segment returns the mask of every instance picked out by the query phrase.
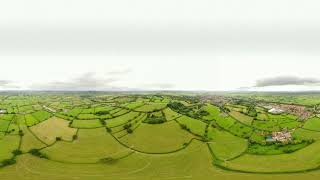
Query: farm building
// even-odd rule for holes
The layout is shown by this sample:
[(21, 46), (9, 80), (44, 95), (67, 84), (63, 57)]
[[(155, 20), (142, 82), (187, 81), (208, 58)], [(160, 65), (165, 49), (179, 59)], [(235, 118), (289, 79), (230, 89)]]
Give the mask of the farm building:
[(50, 112), (56, 113), (55, 112), (57, 111), (53, 109), (46, 106), (43, 106), (43, 108)]
[(282, 132), (273, 132), (272, 135), (272, 139), (276, 141), (282, 142), (286, 142), (291, 140), (292, 137), (290, 132), (284, 131)]
[(269, 113), (276, 114), (280, 114), (284, 112), (282, 109), (272, 108), (269, 110), (268, 111)]
[(0, 109), (0, 114), (3, 114), (7, 112), (6, 110), (2, 109)]

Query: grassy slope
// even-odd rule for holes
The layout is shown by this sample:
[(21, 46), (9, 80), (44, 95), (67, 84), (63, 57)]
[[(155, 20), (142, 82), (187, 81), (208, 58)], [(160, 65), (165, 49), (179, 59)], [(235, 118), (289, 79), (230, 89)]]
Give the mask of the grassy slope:
[(125, 179), (129, 178), (146, 180), (151, 179), (190, 179), (195, 180), (199, 179), (208, 180), (212, 179), (227, 180), (233, 179), (242, 180), (282, 180), (286, 179), (295, 180), (307, 179), (314, 180), (319, 179), (320, 175), (319, 171), (312, 172), (301, 174), (275, 174), (271, 175), (265, 174), (250, 174), (225, 171), (212, 166), (210, 158), (211, 156), (206, 145), (196, 141), (194, 141), (189, 147), (182, 151), (177, 153), (166, 155), (157, 155), (133, 154), (112, 164), (68, 164), (50, 161), (34, 157), (30, 155), (23, 155), (18, 158), (18, 163), (12, 166), (1, 169), (1, 180), (12, 180), (10, 179), (24, 180), (26, 176), (30, 179), (43, 179), (58, 180), (75, 178), (83, 180), (88, 180)]
[(177, 120), (180, 124), (184, 124), (185, 125), (189, 128), (191, 132), (200, 136), (203, 136), (205, 132), (206, 124), (207, 123), (202, 122), (202, 121), (185, 116), (183, 116), (177, 119)]
[(21, 137), (17, 136), (7, 135), (8, 136), (4, 136), (1, 140), (0, 138), (0, 161), (2, 160), (11, 158), (14, 155), (11, 152), (14, 150), (18, 149), (20, 138)]
[(69, 123), (70, 122), (59, 118), (54, 117), (49, 119), (48, 120), (38, 124), (30, 128), (33, 133), (43, 141), (47, 143), (47, 144), (51, 144), (55, 142), (56, 141), (56, 137), (60, 137), (64, 140), (68, 140), (70, 141), (72, 140), (72, 136), (76, 133), (76, 129), (68, 127)]
[(227, 167), (234, 169), (247, 171), (258, 172), (285, 172), (300, 171), (308, 169), (315, 168), (319, 166), (320, 156), (319, 152), (320, 146), (320, 142), (315, 142), (305, 148), (290, 154), (272, 155), (267, 156), (255, 155), (246, 154), (234, 160), (227, 163)]
[(147, 124), (143, 123), (134, 133), (121, 138), (121, 142), (122, 142), (131, 147), (140, 151), (146, 152), (157, 153), (169, 152), (183, 147), (183, 144), (189, 142), (193, 136), (189, 133), (181, 129), (179, 125), (175, 121), (171, 121), (166, 123), (160, 124)]
[(56, 143), (52, 146), (41, 151), (46, 154), (47, 154), (50, 159), (66, 162), (81, 163), (87, 163), (98, 162), (101, 158), (113, 157), (120, 153), (124, 151), (129, 151), (119, 144), (111, 135), (106, 133), (105, 128), (100, 128), (98, 129), (80, 129), (78, 135), (78, 139), (73, 142), (66, 142), (60, 141)]
[(219, 159), (223, 160), (227, 160), (236, 157), (246, 151), (248, 144), (247, 140), (241, 138), (233, 135), (226, 131), (215, 129), (217, 128), (211, 128), (211, 126), (208, 130), (208, 137), (210, 140), (209, 144), (213, 152)]

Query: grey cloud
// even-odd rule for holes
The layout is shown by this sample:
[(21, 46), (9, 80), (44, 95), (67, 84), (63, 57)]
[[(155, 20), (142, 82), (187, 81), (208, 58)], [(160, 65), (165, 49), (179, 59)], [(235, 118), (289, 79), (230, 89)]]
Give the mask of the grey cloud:
[(34, 84), (30, 86), (31, 89), (40, 90), (56, 90), (79, 91), (100, 90), (111, 90), (116, 88), (112, 86), (113, 81), (114, 82), (118, 80), (114, 78), (102, 78), (98, 77), (95, 73), (90, 72), (85, 74), (84, 74), (74, 79), (72, 79), (68, 81), (58, 81), (40, 84)]
[(5, 86), (11, 83), (11, 81), (5, 80), (0, 80), (0, 86)]
[(320, 36), (318, 34), (320, 27), (312, 27), (298, 28), (294, 26), (282, 27), (278, 29), (268, 29), (268, 25), (263, 26), (263, 28), (251, 27), (228, 27), (220, 28), (219, 25), (203, 25), (203, 27), (195, 27), (191, 25), (181, 27), (159, 28), (160, 29), (145, 27), (138, 28), (131, 27), (128, 29), (121, 27), (100, 27), (84, 30), (80, 30), (76, 28), (66, 28), (54, 29), (36, 28), (40, 32), (32, 33), (34, 29), (20, 29), (0, 27), (0, 54), (8, 55), (17, 53), (26, 54), (31, 54), (35, 53), (42, 54), (57, 54), (112, 55), (127, 55), (142, 54), (146, 55), (155, 54), (160, 55), (164, 54), (197, 53), (242, 52), (297, 52), (318, 52), (320, 48)]
[(198, 1), (186, 0), (178, 0), (173, 3), (169, 0), (164, 0), (158, 3), (146, 0), (128, 1), (98, 1), (94, 3), (88, 3), (84, 0), (79, 0), (75, 3), (69, 4), (65, 1), (57, 2), (56, 7), (51, 3), (46, 6), (46, 16), (39, 16), (43, 9), (33, 5), (44, 3), (29, 3), (17, 8), (16, 4), (22, 4), (24, 0), (17, 0), (22, 3), (6, 1), (5, 5), (0, 6), (0, 17), (7, 17), (0, 19), (0, 53), (7, 54), (77, 54), (103, 55), (132, 54), (137, 53), (141, 54), (190, 53), (200, 53), (204, 52), (216, 54), (221, 51), (229, 54), (233, 52), (266, 52), (270, 51), (289, 52), (312, 52), (319, 53), (320, 46), (319, 23), (319, 1), (311, 0), (303, 2), (296, 0), (274, 0), (261, 3), (253, 0), (228, 0), (218, 1), (202, 0)]
[(268, 78), (257, 80), (256, 85), (256, 87), (276, 86), (289, 85), (320, 85), (320, 79), (312, 78), (301, 78), (293, 76), (279, 76), (281, 77), (276, 77)]
[(6, 80), (0, 80), (0, 88), (9, 89), (14, 89), (21, 88), (19, 86), (15, 85), (16, 84), (12, 81)]

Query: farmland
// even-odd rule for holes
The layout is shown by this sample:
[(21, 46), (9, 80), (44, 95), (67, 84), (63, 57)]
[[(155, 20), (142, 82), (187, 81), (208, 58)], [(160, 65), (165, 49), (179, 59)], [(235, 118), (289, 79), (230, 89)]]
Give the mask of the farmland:
[[(246, 95), (232, 94), (208, 97), (201, 94), (190, 94), (186, 95), (181, 93), (161, 94), (141, 93), (137, 94), (127, 93), (120, 94), (114, 93), (87, 93), (40, 92), (27, 94), (0, 94), (0, 165), (0, 173), (1, 179), (91, 179), (290, 179), (320, 179), (320, 113), (316, 99), (317, 95), (300, 95), (296, 98), (291, 95), (278, 96), (274, 95), (270, 97), (258, 94)], [(279, 113), (270, 112), (271, 108), (289, 107), (288, 103), (292, 103), (290, 108), (285, 108)], [(222, 103), (217, 103), (214, 98), (223, 99)], [(302, 108), (303, 112), (293, 110)]]

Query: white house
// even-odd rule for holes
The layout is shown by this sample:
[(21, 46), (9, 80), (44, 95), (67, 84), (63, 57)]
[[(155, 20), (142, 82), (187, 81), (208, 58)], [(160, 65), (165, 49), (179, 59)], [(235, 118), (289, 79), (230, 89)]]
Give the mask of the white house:
[(272, 109), (268, 110), (269, 113), (276, 114), (280, 114), (284, 112), (283, 110), (275, 108), (270, 108)]

